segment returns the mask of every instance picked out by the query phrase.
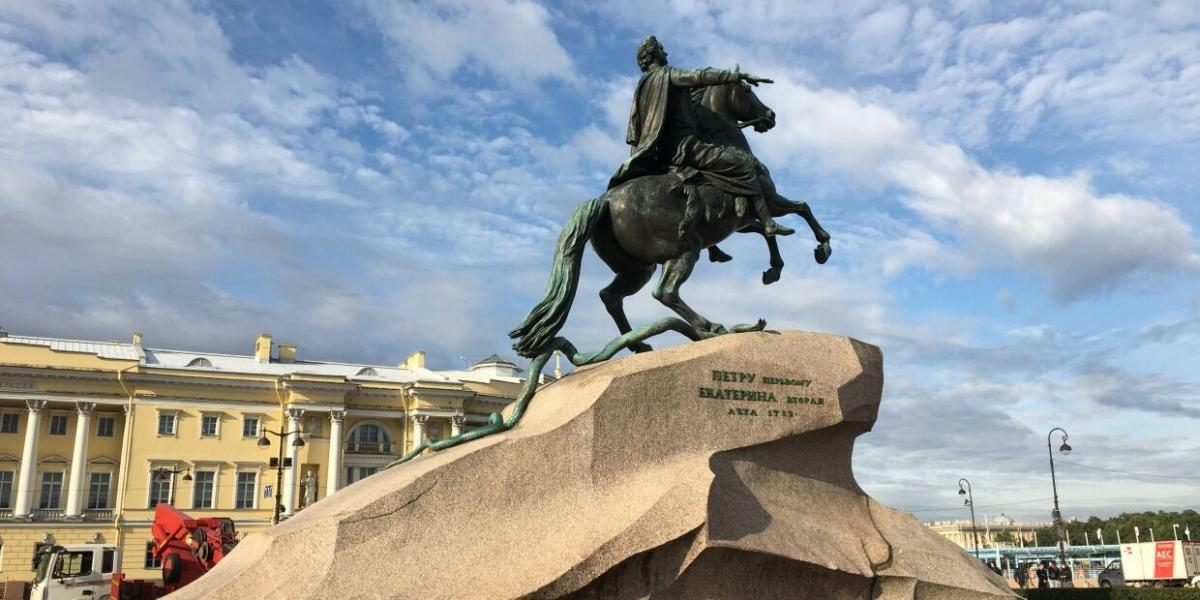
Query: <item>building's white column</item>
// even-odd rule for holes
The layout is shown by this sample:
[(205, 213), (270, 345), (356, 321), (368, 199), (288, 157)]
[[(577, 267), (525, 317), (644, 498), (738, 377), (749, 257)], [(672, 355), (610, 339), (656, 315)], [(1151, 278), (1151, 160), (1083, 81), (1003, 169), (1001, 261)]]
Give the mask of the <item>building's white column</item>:
[(459, 413), (451, 417), (451, 436), (458, 436), (462, 434), (463, 430), (463, 424), (466, 416), (462, 413)]
[(74, 445), (68, 483), (66, 514), (67, 518), (79, 518), (82, 514), (87, 460), (87, 446), (91, 415), (95, 407), (95, 403), (76, 403), (77, 415)]
[(424, 431), (425, 425), (429, 417), (426, 415), (415, 414), (411, 416), (413, 424), (413, 435), (412, 433), (413, 444), (411, 449), (417, 448), (425, 439)]
[(342, 469), (343, 433), (343, 423), (345, 415), (345, 411), (330, 411), (331, 426), (330, 430), (327, 483), (326, 497), (335, 493), (339, 488), (339, 482)]
[(281, 443), (287, 444), (287, 455), (291, 460), (291, 467), (284, 470), (283, 497), (283, 503), (284, 507), (283, 516), (291, 516), (296, 513), (297, 485), (297, 475), (299, 467), (299, 447), (292, 445), (295, 439), (298, 439), (301, 423), (301, 418), (304, 412), (300, 409), (288, 409), (287, 414), (286, 432), (296, 432), (281, 439)]
[(33, 504), (34, 484), (38, 454), (38, 445), (40, 430), (41, 413), (46, 401), (26, 400), (28, 410), (25, 437), (19, 471), (17, 494), (14, 505), (14, 518), (29, 518)]

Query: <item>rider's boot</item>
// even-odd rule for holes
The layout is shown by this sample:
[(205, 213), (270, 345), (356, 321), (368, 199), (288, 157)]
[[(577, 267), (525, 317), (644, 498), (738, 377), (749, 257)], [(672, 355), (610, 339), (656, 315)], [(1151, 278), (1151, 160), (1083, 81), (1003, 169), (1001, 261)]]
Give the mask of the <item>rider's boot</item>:
[(757, 215), (764, 227), (764, 234), (768, 236), (782, 235), (784, 236), (793, 234), (795, 232), (793, 229), (780, 225), (774, 221), (769, 212), (765, 198), (761, 195), (756, 195), (750, 198)]

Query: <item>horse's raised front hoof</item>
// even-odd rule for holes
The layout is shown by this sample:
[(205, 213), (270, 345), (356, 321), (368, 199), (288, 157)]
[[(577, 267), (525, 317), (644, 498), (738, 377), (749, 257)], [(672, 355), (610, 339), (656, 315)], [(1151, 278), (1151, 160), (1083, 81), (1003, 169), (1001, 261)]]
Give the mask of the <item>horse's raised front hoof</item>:
[(637, 342), (629, 346), (629, 349), (635, 353), (640, 353), (649, 352), (653, 351), (652, 346), (644, 342)]
[(814, 249), (814, 255), (815, 259), (818, 264), (825, 264), (833, 252), (831, 246), (828, 242), (823, 242)]
[(781, 269), (771, 268), (762, 273), (762, 281), (764, 285), (769, 285), (779, 281), (781, 274)]
[(715, 246), (713, 246), (708, 249), (709, 262), (722, 263), (731, 261), (733, 257)]

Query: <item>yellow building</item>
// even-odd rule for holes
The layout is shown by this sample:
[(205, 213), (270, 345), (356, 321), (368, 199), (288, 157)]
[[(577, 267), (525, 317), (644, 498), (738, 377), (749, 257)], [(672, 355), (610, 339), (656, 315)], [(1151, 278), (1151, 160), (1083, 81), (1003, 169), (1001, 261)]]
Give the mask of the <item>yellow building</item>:
[[(977, 535), (979, 549), (994, 548), (1032, 546), (1039, 542), (1036, 538), (1036, 531), (1041, 528), (1051, 527), (1049, 523), (1027, 523), (1015, 521), (1003, 513), (993, 519), (986, 518), (975, 527), (970, 520), (936, 521), (925, 525), (966, 550), (973, 550)], [(1053, 541), (1040, 540), (1048, 545), (1052, 545)]]
[[(295, 345), (274, 344), (267, 333), (256, 338), (253, 355), (230, 355), (146, 348), (136, 332), (129, 343), (48, 339), (0, 333), (0, 580), (32, 580), (32, 560), (37, 544), (99, 542), (117, 545), (122, 551), (121, 569), (134, 578), (157, 578), (160, 573), (147, 552), (153, 508), (159, 501), (172, 503), (192, 516), (230, 516), (241, 533), (269, 526), (279, 491), (283, 518), (382, 468), (421, 440), (450, 436), (482, 424), (514, 399), (523, 381), (517, 366), (494, 355), (463, 371), (426, 370), (422, 351), (397, 366), (370, 366), (299, 360)], [(276, 467), (282, 449), (283, 467)]]

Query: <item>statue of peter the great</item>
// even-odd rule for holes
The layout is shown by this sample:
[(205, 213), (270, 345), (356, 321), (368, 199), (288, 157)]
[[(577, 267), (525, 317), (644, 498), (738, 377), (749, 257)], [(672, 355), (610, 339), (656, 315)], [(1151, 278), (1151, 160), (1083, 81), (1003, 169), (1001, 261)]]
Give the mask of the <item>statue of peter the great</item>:
[[(744, 81), (750, 84), (771, 83), (771, 80), (735, 70), (713, 69), (684, 70), (668, 66), (666, 49), (651, 35), (639, 46), (636, 60), (643, 73), (634, 94), (626, 141), (633, 147), (631, 155), (610, 179), (609, 190), (642, 175), (657, 174), (672, 168), (686, 181), (698, 173), (708, 183), (734, 196), (747, 198), (768, 235), (790, 235), (794, 230), (778, 224), (771, 217), (758, 177), (757, 159), (742, 148), (706, 142), (702, 137), (691, 94), (692, 89)], [(764, 130), (765, 124), (759, 124), (755, 129)]]

